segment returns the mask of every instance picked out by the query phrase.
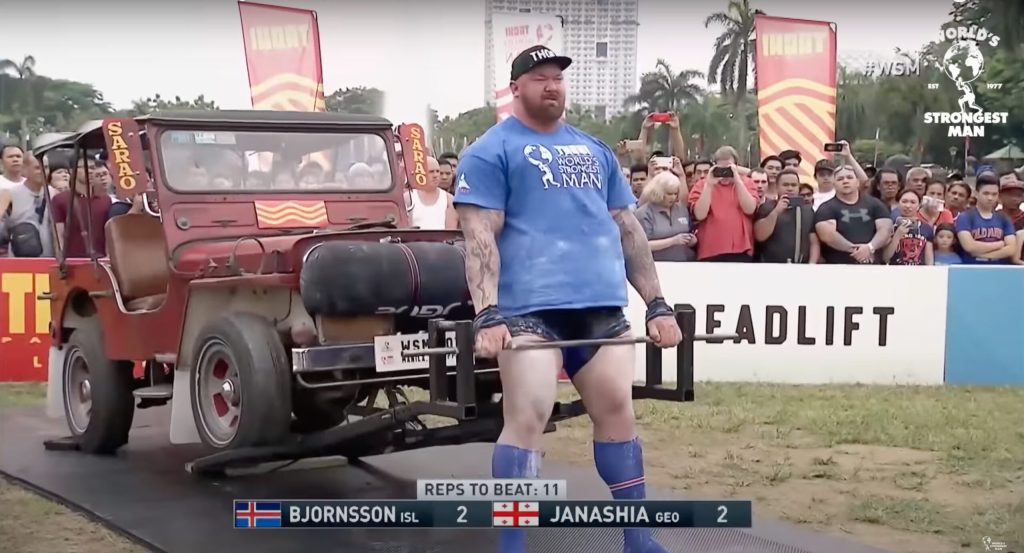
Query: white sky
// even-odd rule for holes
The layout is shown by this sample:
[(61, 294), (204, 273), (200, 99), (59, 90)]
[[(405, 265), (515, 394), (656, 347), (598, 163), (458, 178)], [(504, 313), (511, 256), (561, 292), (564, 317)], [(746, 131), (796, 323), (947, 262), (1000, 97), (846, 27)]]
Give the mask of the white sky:
[[(159, 93), (166, 98), (178, 95), (190, 99), (202, 93), (224, 108), (251, 108), (237, 5), (234, 0), (39, 0), (32, 2), (4, 2), (0, 57), (20, 60), (26, 53), (36, 56), (38, 71), (49, 76), (93, 83), (116, 107), (129, 107), (131, 100)], [(388, 115), (396, 120), (422, 120), (418, 107), (430, 102), (442, 115), (453, 115), (483, 105), (484, 0), (265, 0), (269, 2), (318, 11), (326, 92), (354, 85), (375, 86), (388, 92)], [(915, 48), (938, 37), (940, 25), (947, 19), (952, 0), (858, 0), (843, 2), (816, 0), (751, 0), (771, 15), (836, 22), (839, 52), (864, 51), (891, 52), (894, 47)], [(706, 72), (718, 28), (704, 29), (703, 18), (726, 7), (726, 0), (640, 0), (638, 64), (641, 73), (652, 68), (657, 58), (664, 58), (677, 70), (691, 68)]]

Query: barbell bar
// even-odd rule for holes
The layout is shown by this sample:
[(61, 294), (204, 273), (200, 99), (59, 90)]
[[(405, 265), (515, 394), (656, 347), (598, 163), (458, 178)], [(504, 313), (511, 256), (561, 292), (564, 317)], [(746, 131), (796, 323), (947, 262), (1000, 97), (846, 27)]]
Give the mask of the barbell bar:
[[(638, 337), (597, 339), (568, 340), (537, 342), (530, 342), (511, 346), (503, 351), (518, 351), (556, 349), (571, 347), (579, 347), (617, 345), (629, 345), (654, 343), (653, 339), (647, 335)], [(455, 347), (439, 347), (401, 352), (402, 358), (408, 358), (428, 356), (457, 354), (459, 350)], [(738, 334), (699, 334), (692, 337), (692, 341), (724, 341), (738, 338)]]

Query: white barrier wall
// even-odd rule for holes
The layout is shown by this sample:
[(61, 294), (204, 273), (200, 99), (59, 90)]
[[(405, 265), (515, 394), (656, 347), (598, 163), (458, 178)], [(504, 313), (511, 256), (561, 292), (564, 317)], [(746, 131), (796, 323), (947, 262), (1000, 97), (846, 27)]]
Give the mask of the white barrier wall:
[[(735, 381), (804, 384), (848, 383), (894, 384), (943, 384), (944, 377), (947, 287), (948, 280), (946, 267), (922, 267), (687, 263), (657, 263), (665, 299), (671, 304), (690, 304), (696, 308), (697, 333), (738, 333), (741, 339), (718, 344), (698, 343), (695, 347), (695, 381)], [(645, 304), (630, 287), (630, 303), (626, 311), (635, 333), (645, 333)], [(663, 353), (665, 381), (675, 381), (676, 352), (673, 348)], [(637, 347), (636, 379), (645, 378), (644, 347)]]

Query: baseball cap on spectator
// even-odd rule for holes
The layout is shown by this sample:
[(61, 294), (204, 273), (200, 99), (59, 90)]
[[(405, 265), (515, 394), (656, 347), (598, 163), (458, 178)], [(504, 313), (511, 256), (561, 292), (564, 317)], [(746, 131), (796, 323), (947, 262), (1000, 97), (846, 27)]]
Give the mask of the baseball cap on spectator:
[(814, 167), (814, 176), (816, 177), (822, 174), (832, 175), (835, 169), (832, 162), (824, 159), (817, 162)]
[(565, 70), (571, 65), (572, 61), (569, 57), (558, 55), (552, 50), (542, 45), (535, 45), (523, 51), (512, 61), (511, 80), (514, 81), (535, 68), (540, 65), (548, 63), (555, 63), (560, 69)]
[[(1024, 189), (1024, 183), (1018, 178), (1016, 178), (1002, 183), (999, 190), (1018, 189)], [(1007, 173), (1006, 175), (1013, 174), (1015, 173)]]

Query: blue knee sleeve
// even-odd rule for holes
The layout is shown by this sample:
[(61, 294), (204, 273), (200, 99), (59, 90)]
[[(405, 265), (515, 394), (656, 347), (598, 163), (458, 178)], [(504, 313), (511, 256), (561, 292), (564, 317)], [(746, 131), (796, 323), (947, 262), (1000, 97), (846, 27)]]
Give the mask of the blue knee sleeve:
[[(646, 498), (646, 490), (642, 448), (638, 437), (626, 442), (594, 442), (595, 464), (599, 474), (609, 488), (615, 500), (641, 500)], [(649, 529), (624, 529), (625, 553), (659, 553), (667, 551), (655, 541)]]
[[(539, 451), (524, 449), (504, 444), (496, 444), (492, 457), (492, 478), (536, 478), (539, 474), (541, 456)], [(526, 553), (526, 534), (524, 529), (501, 529), (499, 533), (499, 553)]]

